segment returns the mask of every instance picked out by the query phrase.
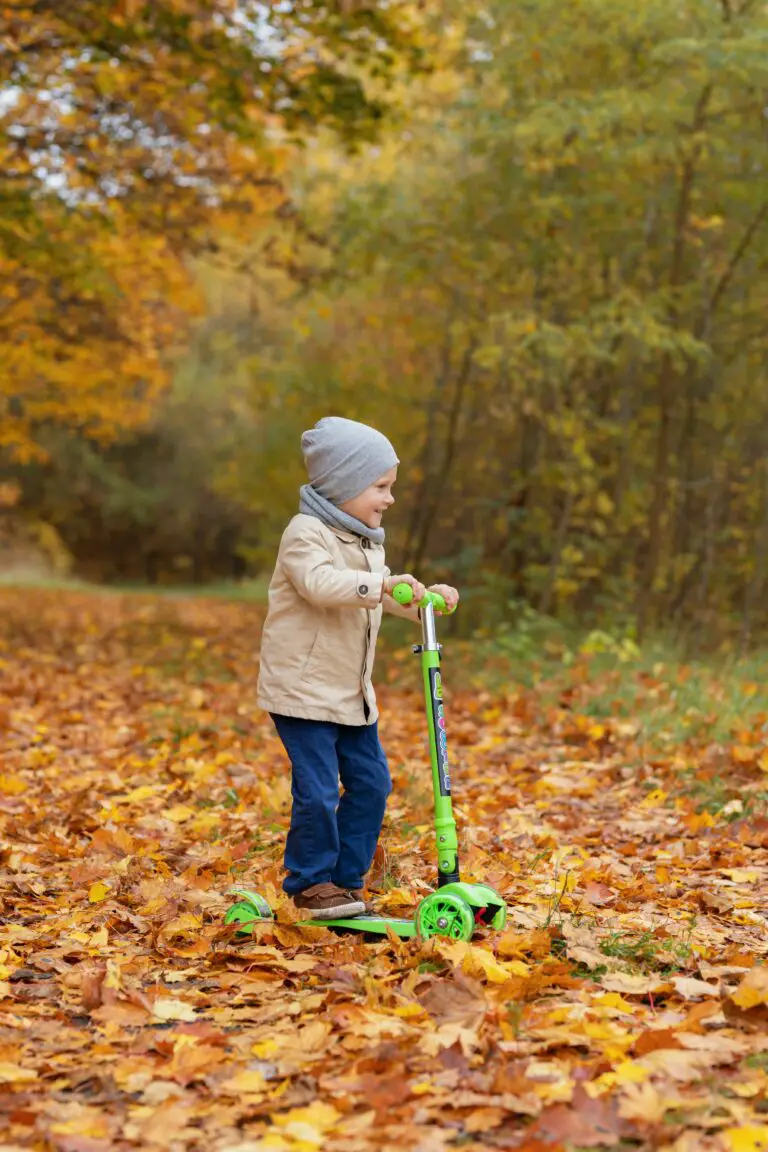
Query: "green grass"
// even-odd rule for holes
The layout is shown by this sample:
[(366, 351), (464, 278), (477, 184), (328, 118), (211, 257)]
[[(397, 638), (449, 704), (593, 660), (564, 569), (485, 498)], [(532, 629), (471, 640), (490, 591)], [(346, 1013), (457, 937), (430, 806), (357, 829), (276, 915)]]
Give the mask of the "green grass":
[(645, 970), (657, 970), (664, 974), (684, 970), (693, 953), (691, 938), (695, 922), (692, 918), (687, 936), (680, 939), (660, 938), (649, 931), (638, 933), (612, 932), (599, 945), (599, 949), (604, 955), (622, 960), (635, 967)]
[[(605, 729), (604, 742), (596, 741), (594, 755), (607, 755), (619, 750), (627, 766), (647, 771), (649, 762), (672, 768), (663, 785), (673, 805), (676, 796), (687, 796), (697, 809), (730, 821), (753, 818), (768, 813), (768, 775), (756, 761), (764, 750), (768, 751), (768, 650), (763, 648), (741, 655), (728, 648), (691, 660), (678, 643), (659, 635), (638, 646), (625, 631), (582, 633), (523, 612), (516, 624), (478, 632), (470, 641), (455, 634), (454, 622), (440, 628), (446, 656), (445, 675), (448, 691), (485, 690), (520, 709), (526, 726), (547, 733), (556, 722), (566, 741), (590, 742), (584, 717)], [(386, 627), (379, 675), (390, 660), (401, 684), (408, 670), (394, 644), (402, 646), (412, 638)], [(745, 744), (746, 766), (732, 751)]]
[(521, 638), (519, 652), (508, 635), (497, 642), (489, 636), (445, 645), (452, 667), (450, 685), (481, 687), (496, 693), (535, 696), (538, 711), (562, 710), (601, 721), (615, 721), (627, 736), (636, 728), (635, 739), (662, 752), (676, 746), (735, 742), (741, 733), (761, 727), (768, 710), (768, 650), (763, 649), (741, 656), (718, 652), (706, 659), (688, 660), (675, 644), (656, 638), (639, 648), (625, 637), (605, 638), (612, 643), (595, 644), (594, 633), (566, 642), (552, 639), (532, 651), (528, 640)]

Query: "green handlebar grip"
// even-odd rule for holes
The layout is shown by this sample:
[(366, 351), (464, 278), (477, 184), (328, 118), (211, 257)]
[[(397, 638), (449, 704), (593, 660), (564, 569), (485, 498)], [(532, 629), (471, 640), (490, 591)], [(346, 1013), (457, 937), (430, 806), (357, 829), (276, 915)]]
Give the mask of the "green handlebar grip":
[[(408, 607), (413, 601), (413, 591), (411, 585), (404, 583), (397, 584), (392, 592), (393, 598), (403, 605)], [(443, 597), (437, 593), (427, 591), (423, 599), (417, 603), (418, 608), (431, 603), (436, 610), (444, 613), (448, 613), (447, 605)]]

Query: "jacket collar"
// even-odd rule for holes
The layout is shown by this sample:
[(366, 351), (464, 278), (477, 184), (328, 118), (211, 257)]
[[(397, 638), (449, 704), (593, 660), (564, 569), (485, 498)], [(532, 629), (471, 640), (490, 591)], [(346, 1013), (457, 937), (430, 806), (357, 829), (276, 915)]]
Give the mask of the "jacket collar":
[(357, 542), (361, 544), (363, 548), (371, 550), (382, 546), (356, 534), (335, 526), (325, 525), (326, 528), (331, 532), (340, 540), (347, 543), (353, 543)]
[(338, 538), (347, 542), (352, 542), (359, 538), (356, 534), (333, 525), (325, 524), (326, 529)]

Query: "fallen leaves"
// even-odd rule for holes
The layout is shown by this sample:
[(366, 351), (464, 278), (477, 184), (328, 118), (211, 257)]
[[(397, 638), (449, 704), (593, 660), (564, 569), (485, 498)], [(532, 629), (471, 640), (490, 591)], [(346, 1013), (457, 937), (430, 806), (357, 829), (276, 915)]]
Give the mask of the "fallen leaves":
[[(702, 815), (675, 792), (674, 767), (627, 768), (636, 732), (586, 720), (572, 729), (515, 701), (453, 691), (447, 703), (459, 734), (454, 754), (464, 874), (491, 882), (508, 897), (509, 923), (501, 934), (482, 929), (470, 943), (442, 939), (368, 942), (300, 925), (282, 893), (280, 860), (291, 795), (283, 754), (267, 720), (253, 711), (258, 613), (243, 605), (36, 594), (33, 628), (28, 601), (5, 591), (1, 645), (18, 652), (11, 685), (0, 684), (0, 713), (8, 715), (0, 793), (0, 883), (6, 915), (0, 929), (0, 1094), (8, 1105), (8, 1146), (67, 1152), (196, 1149), (204, 1129), (209, 1152), (419, 1150), (519, 1148), (528, 1152), (628, 1144), (722, 1151), (767, 1147), (763, 1119), (768, 1093), (768, 951), (763, 914), (768, 874), (768, 825)], [(430, 793), (418, 684), (413, 692), (382, 691), (383, 729), (396, 783), (375, 870), (381, 904), (401, 914), (428, 891), (433, 880)], [(244, 942), (221, 923), (233, 882), (260, 890), (278, 914)]]
[(731, 998), (738, 1007), (745, 1009), (768, 1003), (768, 966), (759, 966), (748, 971), (735, 991), (731, 994)]

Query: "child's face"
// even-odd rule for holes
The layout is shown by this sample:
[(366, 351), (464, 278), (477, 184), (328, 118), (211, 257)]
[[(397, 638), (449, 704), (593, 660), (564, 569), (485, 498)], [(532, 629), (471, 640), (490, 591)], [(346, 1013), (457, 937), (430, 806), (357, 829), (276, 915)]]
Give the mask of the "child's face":
[(380, 527), (384, 513), (395, 501), (392, 491), (397, 475), (397, 465), (384, 474), (374, 483), (357, 496), (341, 505), (341, 510), (354, 517), (372, 529)]

